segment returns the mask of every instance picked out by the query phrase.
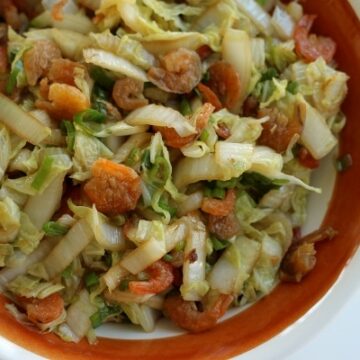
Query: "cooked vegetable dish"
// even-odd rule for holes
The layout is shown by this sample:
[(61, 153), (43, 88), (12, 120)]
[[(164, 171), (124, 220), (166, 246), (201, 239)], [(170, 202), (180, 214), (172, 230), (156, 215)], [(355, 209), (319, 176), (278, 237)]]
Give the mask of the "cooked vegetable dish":
[[(270, 293), (279, 281), (300, 282), (316, 265), (315, 243), (337, 235), (333, 228), (322, 228), (304, 237), (300, 230), (306, 219), (307, 198), (310, 192), (320, 193), (321, 189), (310, 185), (311, 173), (338, 145), (338, 135), (347, 121), (340, 108), (346, 95), (348, 75), (338, 70), (334, 57), (337, 47), (332, 39), (313, 33), (311, 29), (316, 16), (304, 13), (301, 3), (264, 0), (1, 0), (0, 5), (0, 276), (0, 291), (10, 299), (7, 308), (17, 320), (40, 331), (55, 333), (66, 341), (78, 342), (85, 337), (93, 344), (96, 340), (95, 329), (107, 322), (131, 322), (149, 332), (155, 329), (157, 320), (163, 315), (190, 333), (212, 329), (229, 308), (245, 306)], [(337, 165), (342, 171), (351, 163), (348, 155)]]

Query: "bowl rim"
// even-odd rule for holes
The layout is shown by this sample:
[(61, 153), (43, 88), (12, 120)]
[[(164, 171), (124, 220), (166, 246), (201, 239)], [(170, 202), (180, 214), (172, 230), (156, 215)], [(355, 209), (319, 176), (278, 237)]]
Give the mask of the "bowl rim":
[[(274, 309), (274, 300), (278, 301), (285, 298), (292, 300), (305, 295), (291, 284), (282, 284), (267, 297), (263, 299), (244, 312), (220, 324), (214, 329), (204, 334), (191, 335), (187, 334), (163, 340), (140, 341), (102, 340), (102, 351), (96, 345), (90, 349), (84, 341), (74, 347), (59, 341), (54, 335), (45, 335), (37, 336), (35, 333), (10, 319), (9, 315), (3, 309), (5, 302), (4, 298), (0, 296), (0, 314), (2, 318), (0, 325), (0, 334), (20, 345), (52, 359), (60, 358), (57, 350), (62, 349), (61, 359), (85, 359), (93, 354), (98, 359), (111, 359), (115, 351), (117, 356), (127, 345), (126, 358), (134, 358), (134, 354), (147, 354), (149, 358), (158, 357), (160, 349), (166, 354), (172, 347), (183, 352), (173, 353), (172, 358), (182, 358), (186, 356), (190, 358), (204, 358), (206, 352), (212, 358), (227, 358), (247, 351), (280, 333), (291, 324), (293, 324), (320, 301), (329, 290), (339, 277), (348, 261), (354, 254), (359, 245), (360, 224), (354, 225), (350, 232), (345, 230), (346, 223), (338, 226), (345, 232), (339, 238), (343, 239), (346, 234), (351, 235), (352, 246), (348, 245), (339, 259), (335, 259), (337, 265), (328, 276), (327, 283), (323, 285), (321, 274), (315, 269), (310, 282), (309, 278), (305, 278), (300, 290), (311, 290), (305, 286), (311, 285), (314, 292), (311, 298), (307, 297), (307, 302), (291, 312), (281, 309), (284, 313), (284, 319), (280, 317), (279, 309)], [(354, 38), (344, 40), (348, 46), (356, 38), (359, 45), (356, 53), (360, 63), (360, 23), (357, 18), (349, 3), (341, 0), (318, 0), (317, 4), (326, 2), (329, 7), (328, 20), (319, 15), (328, 26), (331, 18), (330, 13), (346, 15), (347, 26), (352, 26)], [(277, 316), (276, 323), (270, 325), (271, 319), (260, 319), (264, 329), (258, 330), (256, 337), (251, 338), (255, 330), (247, 336), (242, 334), (247, 343), (235, 343), (233, 331), (240, 332), (244, 330), (236, 322), (244, 319), (244, 324), (248, 325), (256, 319), (256, 313), (260, 306), (270, 311), (268, 316), (273, 316), (272, 309)], [(351, 206), (345, 204), (340, 197), (339, 178), (338, 178), (331, 206), (324, 222), (329, 224), (337, 220), (334, 207), (344, 206), (351, 211)], [(325, 267), (328, 260), (325, 255), (329, 253), (331, 244), (319, 244), (319, 262)], [(352, 171), (341, 175), (341, 182), (355, 186), (351, 175)], [(349, 148), (351, 141), (341, 145), (342, 152)], [(317, 6), (307, 0), (306, 4), (310, 10)], [(339, 27), (339, 34), (332, 36), (335, 38), (345, 34), (344, 30)], [(349, 139), (354, 135), (347, 129), (346, 134)], [(360, 72), (350, 81), (355, 81), (356, 77), (360, 80)], [(217, 339), (221, 340), (221, 347), (216, 346)], [(356, 210), (360, 219), (360, 206)], [(319, 29), (326, 28), (326, 26), (320, 24)], [(342, 62), (346, 63), (347, 59), (343, 57)], [(208, 344), (213, 340), (216, 344)], [(180, 347), (186, 343), (186, 348)], [(339, 241), (331, 243), (336, 243), (338, 248)], [(168, 346), (164, 347), (164, 340)], [(360, 154), (354, 154), (357, 158)]]

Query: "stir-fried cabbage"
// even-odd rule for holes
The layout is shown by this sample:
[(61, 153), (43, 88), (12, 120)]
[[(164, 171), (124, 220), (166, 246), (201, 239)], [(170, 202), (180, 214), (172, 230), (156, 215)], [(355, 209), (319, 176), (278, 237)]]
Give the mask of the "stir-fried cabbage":
[[(122, 0), (37, 0), (30, 18), (26, 1), (18, 18), (6, 16), (0, 51), (0, 227), (0, 290), (19, 306), (6, 306), (16, 319), (43, 332), (53, 332), (65, 341), (78, 342), (86, 336), (90, 345), (96, 342), (95, 329), (105, 323), (131, 322), (146, 331), (153, 331), (160, 316), (165, 315), (181, 327), (196, 332), (210, 328), (228, 307), (247, 304), (270, 292), (285, 273), (287, 265), (301, 265), (301, 253), (294, 264), (286, 264), (302, 226), (306, 220), (308, 192), (321, 192), (311, 184), (312, 169), (338, 145), (338, 136), (346, 121), (341, 105), (347, 93), (348, 76), (338, 69), (330, 53), (333, 45), (330, 39), (317, 38), (319, 57), (310, 61), (299, 41), (297, 25), (304, 15), (303, 7), (295, 0), (291, 2), (250, 0)], [(48, 303), (43, 323), (32, 312), (40, 311)], [(310, 44), (315, 38), (311, 31)]]
[(89, 136), (80, 130), (76, 132), (74, 145), (73, 168), (72, 178), (82, 181), (90, 177), (90, 170), (92, 165), (99, 157), (104, 158), (111, 158), (113, 155), (111, 151), (99, 140), (93, 136)]
[(18, 234), (21, 224), (20, 220), (21, 216), (20, 210), (16, 203), (10, 198), (6, 197), (5, 199), (0, 202), (0, 243), (5, 243), (12, 242)]
[(300, 91), (310, 102), (313, 105), (322, 113), (325, 118), (338, 113), (340, 105), (343, 101), (347, 93), (347, 82), (349, 78), (345, 73), (336, 70), (331, 67), (321, 58), (309, 64), (306, 64), (302, 62), (297, 62), (291, 65), (284, 74), (290, 79), (296, 81), (300, 84)]
[(165, 54), (180, 48), (185, 48), (191, 50), (195, 50), (201, 46), (209, 43), (210, 41), (206, 35), (198, 32), (174, 32), (156, 33), (140, 37), (136, 35), (133, 35), (137, 40), (141, 42), (146, 50), (156, 55), (160, 55)]
[(8, 179), (4, 182), (11, 188), (22, 193), (34, 196), (34, 195), (43, 193), (55, 179), (60, 174), (66, 173), (71, 167), (72, 163), (68, 154), (63, 149), (57, 148), (49, 148), (44, 150), (41, 164), (36, 172), (27, 176), (16, 178), (18, 179)]
[(155, 59), (153, 55), (144, 48), (142, 44), (138, 41), (132, 38), (128, 35), (124, 35), (121, 37), (114, 35), (107, 29), (104, 33), (94, 33), (90, 34), (91, 39), (95, 40), (98, 47), (106, 51), (108, 51), (125, 58), (126, 59), (134, 64), (143, 68), (148, 69), (155, 64)]
[(221, 293), (230, 294), (240, 294), (244, 283), (249, 277), (254, 265), (258, 259), (260, 250), (260, 244), (257, 242), (246, 237), (239, 237), (231, 246), (227, 248), (220, 258), (215, 264), (209, 276), (209, 284), (212, 289), (220, 291)]
[(44, 234), (43, 232), (38, 230), (36, 226), (31, 222), (30, 217), (25, 213), (20, 214), (20, 227), (19, 232), (16, 239), (14, 243), (14, 247), (20, 249), (23, 253), (28, 254), (32, 253), (38, 246), (41, 239), (43, 238)]
[(177, 111), (170, 108), (159, 105), (148, 105), (138, 109), (130, 113), (125, 119), (128, 124), (134, 126), (144, 125), (148, 125), (164, 127), (169, 127), (174, 128), (179, 135), (183, 137), (194, 134), (196, 132), (194, 128), (187, 119), (183, 116)]
[[(252, 68), (253, 67), (252, 52), (251, 42), (248, 35), (245, 31), (232, 29), (228, 29), (224, 35), (222, 47), (222, 52), (224, 60), (232, 64), (238, 73), (241, 80), (241, 93), (240, 93), (236, 103), (230, 110), (235, 113), (239, 112), (243, 100), (246, 97), (250, 81)], [(238, 56), (240, 52), (242, 56)]]
[(204, 224), (198, 219), (190, 217), (187, 220), (189, 225), (188, 234), (186, 241), (184, 252), (185, 260), (183, 266), (183, 282), (180, 288), (180, 291), (184, 300), (193, 301), (198, 301), (206, 294), (209, 289), (209, 286), (205, 279), (206, 248), (206, 229)]
[(85, 220), (79, 220), (53, 249), (41, 263), (45, 271), (45, 279), (51, 279), (63, 271), (73, 260), (90, 242), (94, 236), (89, 226)]
[(90, 316), (94, 314), (97, 310), (95, 306), (90, 302), (89, 294), (84, 288), (80, 293), (77, 300), (69, 307), (67, 311), (67, 315), (65, 321), (67, 325), (76, 337), (74, 340), (77, 342), (88, 333), (91, 328)]
[(272, 29), (271, 18), (267, 12), (263, 10), (256, 0), (236, 0), (236, 3), (240, 10), (246, 14), (254, 23), (258, 28), (264, 35), (268, 36), (272, 35), (273, 27)]
[(63, 289), (63, 286), (58, 284), (54, 284), (50, 282), (42, 281), (39, 279), (29, 275), (21, 275), (7, 284), (7, 288), (14, 293), (20, 296), (23, 296), (29, 298), (33, 297), (37, 298), (42, 299), (54, 293), (58, 292)]
[(11, 147), (10, 136), (8, 131), (5, 126), (1, 126), (0, 129), (0, 145), (1, 149), (0, 158), (0, 181), (4, 175), (10, 159)]
[(305, 106), (304, 128), (301, 135), (301, 141), (310, 152), (314, 158), (319, 159), (330, 153), (332, 149), (336, 146), (337, 142), (336, 138), (331, 132), (331, 131), (322, 115), (314, 108), (306, 102), (304, 102)]
[(110, 70), (116, 73), (124, 75), (144, 82), (148, 80), (145, 72), (139, 67), (135, 65), (126, 59), (116, 55), (110, 52), (102, 50), (89, 48), (83, 51), (83, 55), (86, 62), (99, 66), (105, 69)]

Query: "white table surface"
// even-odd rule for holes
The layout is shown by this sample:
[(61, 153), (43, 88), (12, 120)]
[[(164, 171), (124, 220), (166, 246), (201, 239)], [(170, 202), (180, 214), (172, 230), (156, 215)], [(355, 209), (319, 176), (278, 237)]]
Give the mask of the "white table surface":
[[(347, 302), (322, 330), (310, 341), (285, 359), (288, 360), (320, 360), (324, 359), (329, 360), (360, 360), (360, 334), (359, 330), (360, 318), (360, 288), (357, 284), (357, 290)], [(360, 0), (349, 0), (357, 13), (360, 18)]]

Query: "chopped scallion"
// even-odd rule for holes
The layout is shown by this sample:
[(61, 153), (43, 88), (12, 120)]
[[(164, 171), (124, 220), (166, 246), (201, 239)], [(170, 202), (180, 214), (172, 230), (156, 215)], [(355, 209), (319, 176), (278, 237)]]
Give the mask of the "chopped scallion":
[(210, 80), (210, 75), (209, 71), (206, 71), (204, 75), (203, 76), (202, 81), (206, 83)]
[(192, 114), (192, 110), (189, 101), (185, 98), (183, 98), (180, 103), (180, 110), (181, 114), (185, 116), (190, 115)]
[(169, 177), (170, 176), (170, 172), (171, 170), (167, 161), (163, 156), (157, 156), (154, 163), (149, 171), (149, 177), (153, 184), (159, 186), (163, 186)]
[(138, 148), (136, 147), (132, 149), (128, 157), (125, 162), (125, 165), (130, 166), (130, 167), (135, 165), (136, 164), (141, 160), (141, 150)]
[(100, 326), (101, 325), (110, 317), (118, 315), (121, 313), (121, 309), (119, 307), (115, 306), (108, 306), (104, 305), (106, 306), (101, 307), (98, 311), (91, 316), (90, 317), (91, 324), (94, 329)]
[(142, 163), (143, 167), (147, 169), (151, 168), (152, 164), (150, 160), (150, 152), (147, 148), (147, 150), (145, 150), (142, 156)]
[(75, 136), (76, 134), (74, 126), (72, 122), (67, 120), (63, 120), (60, 126), (62, 130), (66, 135), (67, 148), (69, 151), (73, 151), (74, 147), (75, 140)]
[(257, 3), (262, 6), (265, 6), (268, 0), (256, 0)]
[(94, 81), (103, 88), (107, 90), (111, 90), (114, 85), (115, 81), (113, 78), (111, 78), (105, 70), (99, 67), (93, 67), (90, 72), (90, 74)]
[(216, 187), (226, 189), (231, 189), (236, 187), (238, 183), (238, 178), (233, 178), (227, 181), (216, 181)]
[(17, 78), (20, 73), (24, 71), (24, 67), (23, 62), (22, 60), (18, 60), (15, 64), (11, 72), (6, 85), (6, 91), (7, 95), (11, 95), (16, 87), (17, 85)]
[(98, 311), (89, 317), (91, 322), (92, 328), (97, 328), (102, 325), (103, 322), (102, 317), (100, 311)]
[(171, 262), (173, 260), (173, 256), (170, 254), (166, 254), (163, 256), (163, 260), (167, 262)]
[(121, 281), (119, 286), (119, 290), (124, 291), (128, 289), (129, 282), (130, 281), (126, 279)]
[(49, 221), (43, 225), (42, 229), (48, 237), (49, 236), (60, 236), (65, 235), (68, 231), (69, 230), (67, 227), (57, 223), (58, 222), (53, 221)]
[(46, 156), (43, 161), (31, 185), (35, 190), (40, 190), (42, 186), (46, 180), (51, 171), (54, 160), (54, 158), (50, 156)]
[(204, 130), (203, 130), (200, 136), (200, 141), (206, 142), (209, 137), (209, 135), (210, 135), (208, 130), (206, 129)]
[(169, 205), (167, 199), (163, 197), (161, 197), (158, 204), (160, 208), (161, 208), (169, 213), (171, 217), (175, 216), (177, 210), (176, 208)]
[(211, 239), (213, 247), (214, 250), (217, 251), (222, 250), (229, 246), (230, 243), (228, 241), (224, 240), (223, 241), (218, 239), (214, 236), (212, 236)]
[(63, 279), (69, 279), (71, 276), (73, 271), (72, 264), (70, 264), (62, 273), (61, 275)]
[(89, 289), (99, 284), (99, 279), (98, 275), (94, 272), (90, 272), (86, 274), (84, 279), (85, 281), (85, 286)]
[(287, 86), (286, 90), (290, 93), (294, 95), (298, 93), (298, 90), (299, 86), (298, 82), (294, 81), (290, 81)]
[(272, 80), (273, 77), (277, 78), (279, 75), (278, 71), (275, 68), (271, 67), (270, 67), (263, 73), (261, 78), (260, 81)]
[(219, 199), (224, 199), (226, 194), (226, 193), (225, 189), (216, 187), (212, 190), (212, 196)]
[(104, 123), (105, 119), (106, 119), (106, 115), (94, 109), (88, 109), (86, 110), (81, 112), (75, 115), (74, 120), (76, 123), (91, 122), (100, 123)]
[(112, 265), (112, 256), (111, 252), (107, 251), (106, 251), (103, 257), (103, 261), (105, 262), (106, 266), (110, 268)]

